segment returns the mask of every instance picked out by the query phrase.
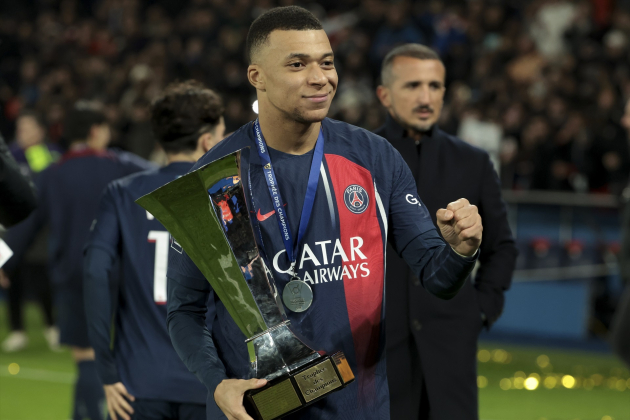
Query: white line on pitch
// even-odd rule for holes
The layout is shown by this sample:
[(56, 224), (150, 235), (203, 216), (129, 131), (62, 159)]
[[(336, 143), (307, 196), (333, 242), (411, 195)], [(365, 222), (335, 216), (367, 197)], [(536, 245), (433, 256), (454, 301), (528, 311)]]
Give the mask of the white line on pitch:
[(20, 367), (19, 372), (15, 375), (8, 373), (8, 366), (0, 366), (0, 377), (14, 378), (56, 383), (73, 384), (75, 381), (76, 375), (71, 373), (43, 370)]

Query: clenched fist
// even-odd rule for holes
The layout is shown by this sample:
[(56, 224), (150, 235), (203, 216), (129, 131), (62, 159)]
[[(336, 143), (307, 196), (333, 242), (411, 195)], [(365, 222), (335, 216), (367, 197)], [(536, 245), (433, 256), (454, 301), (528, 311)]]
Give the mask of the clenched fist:
[(473, 256), (481, 244), (483, 228), (481, 218), (475, 205), (471, 205), (467, 199), (462, 198), (448, 204), (446, 209), (439, 209), (436, 214), (437, 218), (437, 223), (443, 237), (457, 253), (467, 256)]

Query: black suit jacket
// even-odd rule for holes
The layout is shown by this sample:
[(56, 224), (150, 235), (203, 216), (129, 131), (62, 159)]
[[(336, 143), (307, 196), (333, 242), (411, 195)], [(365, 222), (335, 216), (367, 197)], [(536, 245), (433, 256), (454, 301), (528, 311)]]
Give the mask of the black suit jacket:
[(22, 175), (17, 164), (13, 158), (1, 135), (0, 136), (0, 224), (9, 227), (19, 222), (27, 217), (37, 206), (36, 196), (33, 184), (28, 178)]
[[(467, 281), (456, 297), (448, 301), (439, 299), (425, 291), (403, 260), (399, 258), (390, 246), (387, 253), (386, 318), (388, 377), (393, 404), (405, 404), (413, 395), (403, 395), (418, 378), (410, 377), (409, 363), (419, 363), (423, 385), (427, 391), (432, 419), (477, 419), (476, 343), (483, 321), (488, 327), (501, 315), (504, 302), (504, 291), (509, 288), (517, 254), (508, 223), (506, 206), (501, 197), (499, 180), (487, 153), (435, 127), (423, 137), (419, 150), (413, 139), (404, 136), (404, 129), (388, 116), (386, 124), (374, 132), (384, 137), (399, 151), (409, 166), (417, 182), (419, 196), (428, 209), (436, 225), (436, 211), (459, 198), (465, 198), (478, 207), (484, 228), (479, 260), (480, 266), (473, 281)], [(417, 409), (418, 395), (408, 408), (400, 411), (404, 413)], [(407, 418), (419, 418), (414, 413)]]

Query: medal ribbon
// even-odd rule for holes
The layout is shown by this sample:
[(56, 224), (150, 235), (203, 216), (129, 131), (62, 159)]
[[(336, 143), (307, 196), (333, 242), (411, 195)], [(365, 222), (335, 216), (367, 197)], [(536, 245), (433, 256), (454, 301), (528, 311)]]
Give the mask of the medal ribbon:
[(257, 145), (257, 149), (262, 165), (280, 231), (291, 266), (292, 276), (297, 277), (296, 265), (298, 249), (306, 231), (311, 215), (318, 184), (320, 167), (323, 159), (324, 142), (324, 138), (322, 130), (320, 130), (314, 152), (309, 175), (307, 189), (300, 219), (297, 241), (293, 241), (288, 220), (288, 215), (279, 188), (266, 143), (260, 129), (259, 120), (254, 121), (254, 129)]

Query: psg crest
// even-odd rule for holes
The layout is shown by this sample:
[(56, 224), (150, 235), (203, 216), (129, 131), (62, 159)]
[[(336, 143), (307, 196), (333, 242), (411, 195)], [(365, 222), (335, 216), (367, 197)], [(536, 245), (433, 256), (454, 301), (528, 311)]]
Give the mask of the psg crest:
[(354, 184), (347, 187), (344, 193), (344, 201), (346, 206), (352, 213), (359, 214), (363, 213), (367, 209), (369, 202), (367, 191), (362, 187), (358, 185)]

